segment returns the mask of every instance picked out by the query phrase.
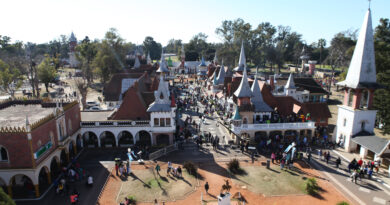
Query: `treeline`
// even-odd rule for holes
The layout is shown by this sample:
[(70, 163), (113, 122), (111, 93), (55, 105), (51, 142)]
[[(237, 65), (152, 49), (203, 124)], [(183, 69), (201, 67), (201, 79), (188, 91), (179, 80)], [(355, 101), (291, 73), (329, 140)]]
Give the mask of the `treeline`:
[[(223, 21), (220, 27), (216, 28), (216, 34), (222, 39), (222, 43), (212, 43), (207, 41), (208, 36), (203, 33), (196, 34), (188, 43), (184, 44), (185, 56), (187, 61), (197, 61), (203, 56), (207, 60), (212, 61), (216, 52), (219, 60), (223, 60), (225, 65), (232, 67), (237, 66), (241, 43), (244, 43), (247, 62), (252, 67), (268, 68), (272, 71), (283, 68), (288, 64), (300, 65), (300, 56), (305, 54), (320, 64), (324, 64), (333, 71), (340, 69), (345, 74), (353, 53), (357, 38), (357, 31), (346, 31), (338, 33), (328, 42), (322, 38), (315, 42), (307, 43), (302, 39), (302, 35), (294, 31), (288, 26), (274, 26), (268, 22), (264, 22), (257, 25), (252, 25), (241, 19)], [(12, 95), (20, 85), (22, 80), (27, 78), (31, 84), (34, 96), (39, 96), (38, 84), (43, 83), (47, 85), (56, 79), (58, 69), (66, 64), (69, 52), (69, 42), (67, 36), (61, 34), (59, 38), (43, 44), (37, 44), (29, 42), (25, 43), (18, 41), (11, 43), (11, 38), (6, 36), (0, 36), (0, 89)], [(99, 78), (104, 85), (114, 73), (126, 68), (131, 68), (135, 59), (130, 57), (137, 53), (145, 56), (149, 53), (152, 60), (160, 59), (163, 46), (148, 35), (142, 45), (136, 45), (123, 39), (119, 34), (117, 30), (112, 28), (107, 31), (103, 39), (90, 40), (87, 36), (79, 40), (76, 51), (80, 66), (88, 87), (92, 82), (94, 78)], [(380, 23), (375, 29), (374, 34), (376, 57), (376, 65), (379, 82), (388, 87), (378, 90), (375, 96), (375, 105), (378, 110), (378, 122), (383, 123), (385, 132), (390, 133), (390, 92), (388, 88), (390, 84), (390, 28), (388, 19), (380, 19)], [(181, 39), (171, 39), (164, 49), (164, 53), (175, 53), (180, 57), (183, 44)], [(147, 63), (143, 58), (140, 63)]]

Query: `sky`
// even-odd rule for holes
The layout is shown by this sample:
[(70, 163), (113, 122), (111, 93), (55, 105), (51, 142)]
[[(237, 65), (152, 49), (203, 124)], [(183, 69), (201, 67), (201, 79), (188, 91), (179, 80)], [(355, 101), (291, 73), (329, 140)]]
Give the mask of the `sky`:
[[(255, 27), (262, 22), (269, 22), (273, 25), (279, 25), (290, 26), (292, 31), (302, 34), (302, 38), (309, 44), (323, 37), (329, 42), (336, 33), (350, 29), (355, 30), (360, 28), (365, 14), (368, 8), (368, 0), (47, 0), (0, 0), (2, 8), (0, 12), (0, 35), (11, 37), (12, 41), (18, 40), (24, 42), (45, 43), (57, 38), (62, 34), (69, 36), (72, 31), (80, 41), (87, 35), (91, 39), (102, 39), (106, 31), (113, 27), (117, 29), (122, 38), (133, 43), (141, 44), (146, 36), (151, 36), (158, 42), (165, 46), (171, 38), (181, 39), (186, 43), (196, 34), (202, 32), (209, 36), (207, 42), (221, 42), (222, 40), (215, 32), (216, 28), (221, 26), (223, 20), (233, 20), (241, 18)], [(380, 18), (390, 18), (390, 0), (372, 0), (371, 4), (373, 27), (377, 26)]]

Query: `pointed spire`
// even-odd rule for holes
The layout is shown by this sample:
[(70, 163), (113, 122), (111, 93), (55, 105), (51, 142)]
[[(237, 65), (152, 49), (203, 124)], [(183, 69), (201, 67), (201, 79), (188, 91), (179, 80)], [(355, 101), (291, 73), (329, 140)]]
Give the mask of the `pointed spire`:
[(213, 85), (218, 85), (217, 74), (218, 73), (214, 72)]
[(207, 66), (205, 62), (204, 57), (202, 55), (201, 64), (198, 66)]
[(152, 64), (152, 60), (151, 59), (150, 54), (148, 51), (147, 58), (147, 64), (150, 64), (148, 65)]
[(182, 44), (181, 51), (181, 59), (182, 61), (185, 60), (185, 55), (184, 44)]
[(251, 99), (251, 101), (255, 108), (255, 112), (272, 112), (272, 108), (264, 102), (260, 88), (257, 77), (257, 70), (256, 73), (253, 84), (252, 85), (251, 90), (253, 94), (253, 96)]
[(239, 98), (244, 97), (252, 97), (253, 95), (249, 85), (247, 74), (247, 70), (246, 67), (244, 67), (243, 76), (241, 80), (240, 84), (236, 91), (234, 93), (235, 96)]
[(217, 52), (215, 52), (214, 61), (213, 59), (215, 66), (218, 62)]
[(293, 73), (290, 73), (290, 75), (287, 82), (285, 86), (285, 89), (296, 89), (295, 84), (293, 77)]
[(232, 115), (232, 120), (241, 120), (241, 118), (239, 112), (238, 106), (236, 106), (235, 112), (233, 116)]
[(352, 88), (373, 87), (377, 87), (376, 78), (375, 53), (374, 48), (373, 30), (372, 27), (371, 12), (369, 8), (366, 14), (360, 31), (358, 40), (356, 44), (352, 59), (350, 64), (346, 78), (344, 81), (337, 83), (339, 85), (348, 87)]
[(225, 70), (223, 63), (223, 60), (222, 62), (219, 73), (217, 80), (218, 81), (217, 84), (224, 84), (224, 80), (226, 75)]
[(141, 65), (137, 54), (135, 56), (135, 60), (134, 67), (135, 69), (140, 68)]
[(160, 75), (159, 85), (157, 90), (155, 91), (154, 92), (155, 101), (151, 104), (147, 110), (147, 112), (170, 112), (171, 110), (171, 101), (169, 98), (169, 90), (167, 86), (167, 82), (164, 81), (163, 76), (164, 75)]
[(71, 35), (69, 39), (69, 42), (77, 42), (77, 40), (73, 32), (72, 30)]
[(247, 67), (246, 63), (246, 59), (245, 55), (244, 44), (242, 40), (241, 50), (239, 60), (238, 67), (235, 68), (234, 71), (243, 71), (245, 67), (246, 68)]
[(163, 50), (162, 51), (160, 63), (160, 65), (157, 71), (155, 72), (164, 73), (169, 73), (169, 70), (168, 70), (164, 55)]

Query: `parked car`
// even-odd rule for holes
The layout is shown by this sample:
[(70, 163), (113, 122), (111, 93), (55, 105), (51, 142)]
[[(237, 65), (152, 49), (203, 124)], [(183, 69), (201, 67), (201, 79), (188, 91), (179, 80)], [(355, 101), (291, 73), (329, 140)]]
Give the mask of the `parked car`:
[(100, 103), (95, 101), (88, 101), (86, 102), (87, 106), (91, 107), (96, 106), (100, 106)]
[(99, 111), (103, 109), (97, 106), (92, 106), (94, 107), (91, 107), (87, 110), (94, 111)]

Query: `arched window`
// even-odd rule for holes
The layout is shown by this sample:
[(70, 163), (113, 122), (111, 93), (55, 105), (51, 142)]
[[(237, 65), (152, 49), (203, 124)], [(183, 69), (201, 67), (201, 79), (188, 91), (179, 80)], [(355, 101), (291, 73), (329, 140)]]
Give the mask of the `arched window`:
[(0, 161), (8, 161), (8, 153), (6, 149), (4, 147), (0, 146)]
[(345, 128), (347, 121), (347, 120), (348, 119), (344, 118), (343, 125)]
[(369, 91), (365, 89), (365, 90), (362, 91), (360, 104), (360, 108), (367, 108), (368, 106)]
[(364, 131), (365, 129), (365, 122), (362, 122), (361, 125), (361, 131)]
[(247, 118), (244, 118), (243, 120), (243, 124), (247, 124), (248, 123)]
[(354, 90), (350, 89), (349, 88), (348, 95), (348, 106), (350, 106), (351, 107), (353, 102), (353, 98), (355, 93)]

